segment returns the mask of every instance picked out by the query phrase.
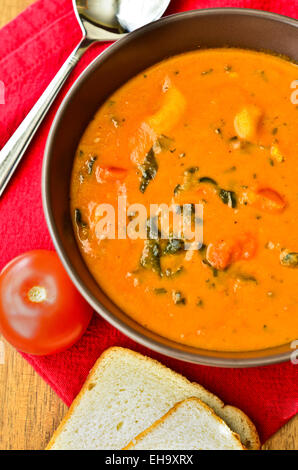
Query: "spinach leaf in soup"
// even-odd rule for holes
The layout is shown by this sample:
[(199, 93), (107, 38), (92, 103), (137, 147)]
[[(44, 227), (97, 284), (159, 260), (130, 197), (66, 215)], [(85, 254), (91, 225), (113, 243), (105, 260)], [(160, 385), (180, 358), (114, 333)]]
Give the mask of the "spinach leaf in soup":
[(223, 203), (227, 205), (231, 208), (236, 208), (237, 204), (237, 200), (236, 195), (234, 191), (229, 191), (224, 189), (220, 189), (219, 194), (219, 196)]
[(184, 241), (180, 239), (173, 238), (168, 240), (167, 239), (166, 245), (163, 249), (162, 254), (165, 255), (172, 254), (170, 255), (176, 254), (180, 252), (184, 249)]
[(81, 240), (85, 240), (88, 238), (89, 234), (89, 227), (87, 222), (85, 222), (82, 216), (81, 210), (77, 208), (76, 208), (74, 212), (74, 217), (77, 228), (77, 232), (79, 237)]
[(200, 177), (198, 181), (200, 182), (198, 183), (204, 183), (211, 184), (215, 186), (218, 186), (218, 183), (212, 178), (206, 176), (204, 177)]
[(139, 188), (142, 193), (144, 193), (150, 181), (154, 179), (156, 175), (158, 168), (157, 160), (156, 159), (155, 154), (152, 148), (151, 148), (149, 152), (147, 154), (143, 163), (143, 164), (139, 165), (139, 168), (141, 172), (141, 181), (140, 186)]
[(141, 266), (147, 269), (151, 269), (152, 271), (157, 273), (161, 276), (161, 269), (160, 258), (161, 254), (160, 245), (158, 240), (148, 239), (145, 242), (144, 247), (140, 261)]
[(82, 214), (80, 210), (81, 209), (76, 208), (74, 212), (75, 216), (75, 221), (78, 226), (84, 228), (88, 226), (86, 222), (84, 220), (83, 222)]

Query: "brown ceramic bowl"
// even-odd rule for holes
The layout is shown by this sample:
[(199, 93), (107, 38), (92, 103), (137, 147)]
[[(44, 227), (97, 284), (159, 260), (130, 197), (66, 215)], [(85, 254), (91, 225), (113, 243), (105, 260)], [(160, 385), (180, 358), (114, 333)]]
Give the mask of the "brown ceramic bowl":
[(287, 56), (293, 60), (298, 61), (298, 24), (296, 20), (270, 13), (253, 10), (224, 8), (192, 11), (168, 17), (146, 26), (130, 34), (113, 45), (95, 59), (77, 80), (62, 103), (52, 126), (46, 146), (43, 170), (43, 204), (48, 227), (56, 249), (68, 273), (80, 292), (98, 313), (110, 323), (132, 339), (160, 353), (190, 362), (214, 366), (231, 367), (244, 367), (270, 364), (288, 360), (292, 351), (289, 344), (263, 350), (245, 352), (223, 352), (200, 349), (179, 344), (148, 330), (128, 316), (114, 304), (101, 289), (92, 276), (82, 258), (75, 240), (70, 217), (69, 202), (70, 179), (75, 151), (82, 134), (95, 112), (108, 96), (132, 77), (144, 69), (163, 59), (173, 55), (198, 48), (229, 46), (270, 51)]

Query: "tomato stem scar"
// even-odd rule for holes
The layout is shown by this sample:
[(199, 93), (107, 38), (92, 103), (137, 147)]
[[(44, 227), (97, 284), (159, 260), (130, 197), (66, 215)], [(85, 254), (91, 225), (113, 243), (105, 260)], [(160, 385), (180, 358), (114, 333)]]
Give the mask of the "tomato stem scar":
[(47, 296), (47, 292), (45, 288), (41, 286), (33, 286), (28, 292), (27, 294), (28, 298), (31, 302), (38, 303), (45, 301)]

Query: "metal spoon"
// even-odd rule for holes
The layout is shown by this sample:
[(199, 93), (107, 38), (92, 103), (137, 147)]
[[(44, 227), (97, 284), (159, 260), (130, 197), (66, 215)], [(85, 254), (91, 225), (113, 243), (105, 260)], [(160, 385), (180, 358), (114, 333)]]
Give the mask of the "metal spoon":
[(71, 54), (18, 128), (0, 152), (0, 197), (4, 190), (44, 117), (70, 73), (88, 47), (95, 42), (115, 41), (136, 29), (161, 17), (171, 0), (73, 0), (73, 7), (82, 31), (82, 38), (79, 44)]

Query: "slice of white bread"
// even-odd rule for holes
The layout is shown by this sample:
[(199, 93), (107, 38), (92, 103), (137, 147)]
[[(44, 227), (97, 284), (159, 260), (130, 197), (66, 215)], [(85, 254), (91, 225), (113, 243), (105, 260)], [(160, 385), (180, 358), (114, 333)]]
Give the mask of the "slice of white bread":
[(225, 421), (231, 429), (239, 435), (242, 443), (248, 449), (258, 449), (261, 445), (254, 425), (241, 410), (224, 404), (220, 399), (197, 384), (189, 381), (183, 376), (172, 371), (158, 362), (133, 351), (118, 347), (114, 347), (105, 351), (94, 365), (81, 391), (74, 401), (65, 417), (49, 443), (47, 449), (123, 449), (133, 438), (153, 424), (172, 408), (176, 403), (191, 397), (197, 397), (213, 409), (215, 413)]
[(213, 410), (197, 398), (190, 398), (178, 403), (172, 408), (161, 418), (131, 441), (125, 448), (125, 450), (243, 450), (244, 448), (237, 434), (233, 433), (223, 420), (216, 415)]

